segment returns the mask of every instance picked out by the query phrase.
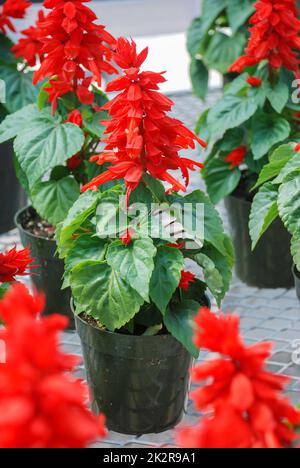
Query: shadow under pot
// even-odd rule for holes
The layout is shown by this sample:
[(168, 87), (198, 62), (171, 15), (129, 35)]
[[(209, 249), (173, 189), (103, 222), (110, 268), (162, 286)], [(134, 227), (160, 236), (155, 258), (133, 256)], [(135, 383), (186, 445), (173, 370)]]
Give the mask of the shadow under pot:
[[(181, 420), (187, 409), (190, 380), (190, 369), (194, 360), (189, 352), (170, 334), (164, 334), (153, 336), (138, 336), (115, 333), (100, 329), (75, 315), (76, 327), (81, 340), (84, 361), (88, 382), (91, 392), (93, 412), (97, 414), (104, 412), (108, 429), (120, 433), (140, 436), (144, 434), (159, 433), (175, 427)], [(205, 298), (204, 302), (209, 306), (209, 300)]]
[(300, 274), (295, 265), (293, 268), (293, 271), (294, 279), (295, 283), (296, 293), (300, 303)]
[(225, 199), (225, 204), (228, 214), (230, 225), (236, 256), (236, 274), (240, 280), (250, 286), (261, 288), (285, 288), (289, 289), (294, 287), (294, 281), (292, 273), (293, 260), (290, 251), (291, 236), (285, 228), (282, 222), (279, 218), (275, 220), (260, 240), (254, 251), (252, 251), (249, 230), (249, 220), (251, 208), (251, 202), (246, 200), (241, 197), (233, 195)]
[(74, 315), (70, 307), (71, 292), (69, 288), (62, 290), (64, 268), (64, 264), (63, 260), (59, 259), (56, 252), (57, 245), (55, 240), (35, 234), (28, 229), (28, 225), (34, 223), (37, 218), (37, 214), (33, 207), (26, 207), (19, 211), (16, 216), (15, 221), (20, 234), (21, 240), (24, 247), (30, 247), (31, 251), (31, 255), (34, 260), (33, 264), (38, 265), (31, 270), (31, 280), (36, 289), (44, 293), (46, 298), (46, 307), (43, 315), (48, 315), (56, 313), (69, 317), (69, 329), (75, 329)]
[(0, 234), (7, 232), (15, 228), (14, 218), (17, 211), (26, 204), (26, 195), (17, 178), (16, 178), (13, 160), (14, 157), (13, 142), (5, 143), (0, 145), (0, 158), (1, 162), (0, 167), (0, 178), (1, 182), (0, 187), (0, 198), (1, 202), (0, 219)]

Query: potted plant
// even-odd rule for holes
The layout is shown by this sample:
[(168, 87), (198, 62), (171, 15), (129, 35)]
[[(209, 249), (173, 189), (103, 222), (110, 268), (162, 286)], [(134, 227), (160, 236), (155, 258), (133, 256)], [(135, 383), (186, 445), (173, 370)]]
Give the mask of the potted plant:
[(74, 319), (70, 309), (70, 291), (66, 289), (62, 291), (63, 262), (56, 256), (55, 228), (64, 220), (69, 210), (80, 194), (80, 188), (103, 169), (89, 163), (89, 158), (94, 152), (103, 133), (103, 127), (99, 121), (108, 115), (99, 109), (107, 100), (100, 88), (102, 70), (111, 73), (117, 70), (110, 65), (111, 54), (110, 47), (114, 46), (115, 40), (103, 27), (95, 24), (96, 17), (90, 9), (78, 2), (69, 2), (65, 9), (63, 3), (54, 4), (46, 0), (43, 5), (51, 10), (46, 17), (40, 15), (38, 22), (16, 46), (15, 52), (26, 57), (27, 61), (33, 60), (39, 55), (40, 65), (34, 75), (34, 83), (50, 78), (42, 87), (36, 104), (29, 105), (6, 118), (0, 126), (0, 143), (14, 139), (17, 175), (32, 203), (31, 207), (21, 210), (15, 219), (25, 246), (30, 245), (35, 262), (38, 266), (32, 275), (32, 279), (37, 288), (45, 292), (47, 301), (45, 313), (53, 313), (56, 309)]
[[(0, 7), (0, 123), (8, 114), (18, 110), (25, 105), (34, 102), (37, 96), (37, 91), (31, 83), (32, 75), (29, 70), (24, 61), (17, 59), (12, 52), (13, 43), (8, 36), (8, 32), (17, 32), (12, 21), (26, 17), (26, 10), (32, 5), (26, 0), (5, 0)], [(0, 233), (6, 232), (10, 230), (14, 227), (14, 216), (17, 210), (25, 204), (25, 195), (15, 175), (14, 166), (14, 155), (11, 142), (0, 145), (1, 159), (0, 174), (1, 180), (0, 197), (3, 202), (0, 219)]]
[[(299, 132), (299, 104), (292, 101), (298, 89), (294, 87), (295, 75), (298, 70), (299, 29), (300, 23), (296, 16), (297, 10), (292, 1), (287, 3), (280, 0), (273, 2), (258, 2), (255, 7), (257, 11), (250, 21), (250, 29), (251, 37), (244, 56), (240, 57), (230, 70), (241, 74), (225, 89), (224, 95), (213, 108), (204, 112), (199, 123), (208, 130), (203, 135), (208, 139), (209, 147), (203, 174), (212, 202), (217, 203), (224, 198), (230, 220), (237, 257), (236, 265), (237, 275), (246, 283), (253, 286), (270, 288), (274, 287), (291, 287), (293, 283), (291, 272), (292, 260), (289, 253), (290, 238), (279, 219), (273, 224), (267, 235), (252, 252), (248, 226), (251, 203), (255, 194), (252, 190), (261, 171), (268, 162), (268, 157), (279, 144), (293, 140)], [(289, 26), (285, 19), (287, 14)]]
[[(201, 305), (208, 305), (209, 301), (205, 293), (207, 286), (220, 303), (229, 286), (233, 261), (233, 249), (229, 238), (225, 235), (220, 217), (206, 195), (199, 190), (183, 197), (176, 192), (187, 189), (182, 182), (170, 174), (170, 170), (181, 170), (188, 185), (189, 172), (202, 164), (179, 156), (180, 149), (195, 148), (195, 142), (205, 144), (179, 121), (168, 116), (173, 104), (171, 100), (158, 92), (158, 84), (166, 81), (161, 73), (139, 71), (147, 56), (147, 48), (138, 54), (135, 43), (122, 38), (118, 40), (114, 61), (124, 70), (124, 74), (108, 85), (107, 90), (119, 93), (105, 106), (111, 118), (105, 122), (107, 136), (104, 151), (92, 158), (99, 165), (110, 162), (108, 169), (82, 188), (83, 193), (75, 203), (57, 232), (58, 246), (65, 263), (65, 281), (71, 286), (78, 333), (81, 338), (88, 379), (93, 395), (93, 410), (105, 412), (108, 428), (122, 433), (141, 434), (162, 431), (175, 425), (182, 418), (189, 381), (189, 370), (193, 356), (197, 358), (198, 352), (193, 343), (191, 320)], [(116, 186), (102, 193), (96, 188), (108, 181), (112, 181), (123, 178), (126, 186)], [(185, 259), (201, 270), (199, 279), (185, 265)], [(168, 183), (167, 193), (162, 182)]]
[(300, 240), (299, 217), (298, 211), (300, 204), (299, 188), (300, 180), (299, 174), (300, 168), (300, 145), (295, 143), (290, 143), (280, 146), (270, 155), (269, 162), (261, 173), (256, 186), (259, 190), (255, 196), (252, 206), (249, 226), (253, 249), (261, 237), (266, 235), (272, 224), (279, 216), (291, 236), (291, 251), (294, 262), (294, 274), (297, 294), (300, 301)]
[(191, 58), (190, 73), (194, 94), (204, 100), (208, 92), (209, 73), (212, 69), (223, 75), (225, 84), (237, 75), (228, 72), (229, 66), (242, 54), (247, 42), (247, 23), (254, 10), (254, 0), (202, 0), (201, 13), (200, 17), (194, 19), (188, 31), (187, 46)]

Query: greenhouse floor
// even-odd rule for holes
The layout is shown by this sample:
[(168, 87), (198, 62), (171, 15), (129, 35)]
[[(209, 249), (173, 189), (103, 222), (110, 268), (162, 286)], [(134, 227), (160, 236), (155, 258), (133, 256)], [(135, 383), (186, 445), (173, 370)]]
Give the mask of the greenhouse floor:
[[(271, 290), (251, 288), (241, 283), (238, 279), (234, 278), (231, 288), (224, 301), (222, 307), (225, 312), (235, 312), (240, 315), (243, 333), (246, 340), (249, 344), (262, 341), (274, 341), (274, 353), (269, 364), (270, 370), (290, 376), (291, 383), (288, 389), (288, 395), (295, 404), (300, 402), (300, 306), (296, 296), (295, 290), (287, 290), (281, 289)], [(174, 445), (174, 431), (168, 431), (161, 434), (145, 435), (138, 438), (110, 432), (106, 440), (92, 446), (99, 448), (110, 448), (121, 447), (126, 448)], [(202, 107), (200, 102), (190, 94), (179, 94), (171, 97), (175, 99), (175, 116), (183, 120), (185, 124), (193, 128)], [(62, 345), (65, 351), (74, 354), (80, 355), (81, 351), (79, 339), (75, 332), (63, 333), (62, 340)], [(17, 231), (12, 231), (0, 237), (0, 251), (20, 242)], [(187, 413), (182, 424), (194, 424), (199, 417), (193, 407), (193, 402), (189, 402)], [(198, 173), (195, 173), (192, 182), (190, 190), (204, 186)], [(222, 204), (218, 207), (227, 226), (226, 213)], [(212, 92), (209, 97), (208, 104), (215, 100), (218, 93)], [(83, 365), (78, 370), (78, 376), (83, 377), (84, 373)], [(199, 360), (204, 360), (208, 356), (202, 353)]]

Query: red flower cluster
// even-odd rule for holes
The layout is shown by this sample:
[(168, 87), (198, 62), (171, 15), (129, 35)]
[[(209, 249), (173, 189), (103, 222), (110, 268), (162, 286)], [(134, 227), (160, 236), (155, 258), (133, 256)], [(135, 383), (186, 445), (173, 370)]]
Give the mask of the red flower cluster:
[(245, 55), (241, 57), (230, 67), (229, 71), (234, 72), (241, 73), (246, 67), (255, 65), (264, 60), (268, 60), (271, 67), (276, 68), (284, 67), (297, 73), (299, 65), (298, 51), (300, 46), (300, 38), (299, 36), (300, 22), (297, 18), (298, 13), (298, 9), (296, 5), (296, 0), (260, 0), (255, 4), (256, 12), (249, 21), (253, 25), (250, 29), (251, 37), (247, 46)]
[(92, 160), (101, 165), (107, 162), (113, 163), (109, 169), (84, 187), (82, 191), (109, 181), (123, 178), (127, 187), (127, 202), (132, 191), (137, 187), (141, 180), (144, 172), (148, 171), (153, 177), (170, 183), (174, 191), (186, 190), (185, 186), (173, 177), (168, 171), (180, 169), (188, 186), (189, 180), (189, 170), (193, 170), (197, 167), (203, 168), (203, 165), (186, 158), (179, 157), (179, 150), (190, 148), (194, 149), (196, 141), (205, 147), (205, 143), (197, 137), (178, 120), (167, 116), (167, 112), (171, 111), (173, 103), (170, 99), (158, 92), (160, 83), (166, 82), (163, 74), (140, 70), (148, 55), (148, 48), (137, 55), (136, 44), (120, 37), (117, 44), (117, 51), (114, 55), (114, 60), (125, 73), (107, 86), (107, 92), (115, 91), (120, 93), (102, 109), (110, 111), (111, 120), (102, 122), (106, 127), (106, 133), (111, 135), (103, 140), (106, 144), (104, 153), (93, 157)]
[(290, 427), (300, 422), (300, 413), (293, 408), (289, 401), (281, 396), (282, 390), (288, 381), (286, 377), (272, 374), (266, 370), (266, 360), (270, 357), (272, 345), (268, 343), (260, 343), (253, 346), (246, 346), (239, 334), (239, 318), (235, 316), (214, 315), (209, 309), (202, 308), (196, 319), (197, 329), (195, 343), (199, 348), (204, 348), (213, 353), (220, 353), (220, 358), (209, 361), (195, 368), (193, 372), (193, 381), (203, 384), (206, 380), (207, 384), (194, 392), (193, 398), (199, 410), (209, 412), (210, 416), (205, 417), (199, 427), (182, 429), (179, 433), (179, 443), (182, 447), (205, 448), (279, 448), (290, 447), (297, 436)]
[(14, 32), (16, 32), (15, 28), (10, 18), (21, 19), (25, 17), (26, 10), (32, 5), (28, 0), (6, 0), (2, 6), (0, 6), (0, 31), (6, 35), (6, 28)]
[[(49, 95), (49, 101), (52, 102), (53, 111), (55, 111), (59, 97), (69, 92), (75, 92), (79, 100), (84, 104), (92, 104), (94, 100), (94, 94), (88, 89), (93, 79), (101, 86), (102, 71), (112, 74), (118, 72), (110, 63), (112, 56), (111, 48), (115, 48), (115, 39), (106, 31), (105, 27), (94, 23), (97, 17), (89, 8), (82, 4), (89, 0), (44, 0), (44, 6), (52, 10), (47, 16), (45, 20), (39, 23), (41, 34), (40, 38), (43, 44), (41, 51), (45, 56), (39, 70), (35, 72), (33, 83), (35, 84), (47, 77), (51, 78), (49, 86), (45, 89)], [(88, 77), (86, 71), (90, 72)]]
[(241, 145), (228, 154), (225, 158), (225, 161), (231, 164), (231, 169), (234, 169), (235, 167), (239, 167), (243, 162), (246, 156), (247, 152), (247, 148), (245, 145)]
[(67, 118), (67, 122), (72, 123), (75, 125), (79, 126), (81, 128), (83, 125), (83, 117), (80, 111), (76, 109), (74, 109), (74, 110), (70, 112)]
[(187, 290), (189, 289), (190, 283), (194, 283), (195, 281), (195, 275), (190, 272), (181, 271), (181, 278), (179, 286), (180, 289)]
[(41, 30), (40, 25), (45, 19), (44, 13), (41, 9), (38, 13), (38, 18), (35, 25), (28, 28), (22, 31), (22, 33), (25, 37), (20, 39), (12, 48), (12, 52), (15, 54), (16, 58), (24, 58), (27, 62), (29, 66), (34, 67), (37, 63), (38, 58), (40, 62), (44, 59), (44, 55), (41, 50), (42, 46), (41, 35)]
[(44, 306), (44, 296), (31, 297), (24, 285), (15, 284), (0, 303), (0, 317), (8, 327), (0, 331), (0, 339), (4, 341), (6, 348), (6, 362), (0, 365), (0, 448), (85, 448), (97, 438), (105, 436), (104, 417), (93, 416), (84, 405), (88, 394), (86, 386), (80, 381), (72, 378), (69, 373), (79, 361), (77, 357), (64, 354), (59, 347), (59, 333), (67, 326), (67, 319), (59, 314), (40, 319), (38, 317)]
[(28, 274), (27, 270), (32, 262), (33, 261), (30, 257), (30, 249), (28, 248), (18, 251), (15, 247), (10, 250), (6, 252), (0, 254), (0, 283), (10, 282), (14, 282), (16, 280), (16, 276), (24, 276)]

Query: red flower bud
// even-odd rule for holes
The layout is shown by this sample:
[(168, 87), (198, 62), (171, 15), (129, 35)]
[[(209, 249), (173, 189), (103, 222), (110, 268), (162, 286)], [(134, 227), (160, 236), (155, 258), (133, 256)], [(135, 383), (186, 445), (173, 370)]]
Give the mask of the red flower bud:
[(246, 80), (248, 84), (252, 86), (253, 87), (260, 87), (262, 84), (262, 80), (254, 76), (249, 76), (247, 80)]
[(67, 118), (67, 122), (72, 123), (80, 127), (84, 126), (83, 125), (83, 119), (82, 115), (80, 111), (76, 109), (75, 109), (71, 112), (70, 112)]

